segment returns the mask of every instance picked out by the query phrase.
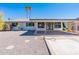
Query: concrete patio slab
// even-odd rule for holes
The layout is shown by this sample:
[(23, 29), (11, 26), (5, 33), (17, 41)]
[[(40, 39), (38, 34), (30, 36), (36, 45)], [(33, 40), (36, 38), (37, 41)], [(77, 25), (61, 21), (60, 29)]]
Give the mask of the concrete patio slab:
[(48, 36), (44, 37), (47, 39), (45, 39), (50, 51), (52, 55), (79, 55), (79, 36), (69, 35), (71, 36), (64, 35), (60, 36), (62, 35), (58, 36), (54, 35), (52, 36), (50, 36), (46, 37)]

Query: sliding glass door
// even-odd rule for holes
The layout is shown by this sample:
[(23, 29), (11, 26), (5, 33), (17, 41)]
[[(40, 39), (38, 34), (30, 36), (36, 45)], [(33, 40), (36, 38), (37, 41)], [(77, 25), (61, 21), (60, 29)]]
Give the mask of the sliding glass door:
[(46, 25), (46, 30), (53, 30), (53, 23), (51, 22), (47, 22)]

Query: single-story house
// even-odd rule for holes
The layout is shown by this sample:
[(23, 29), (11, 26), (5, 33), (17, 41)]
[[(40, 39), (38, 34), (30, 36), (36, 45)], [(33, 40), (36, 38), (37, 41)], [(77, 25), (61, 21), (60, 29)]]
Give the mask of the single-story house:
[(62, 30), (67, 31), (78, 32), (79, 30), (79, 19), (28, 19), (30, 20), (26, 19), (20, 19), (16, 20), (6, 20), (5, 22), (6, 26), (5, 24), (5, 29), (3, 30), (30, 30), (43, 31), (53, 31), (55, 30), (64, 31)]

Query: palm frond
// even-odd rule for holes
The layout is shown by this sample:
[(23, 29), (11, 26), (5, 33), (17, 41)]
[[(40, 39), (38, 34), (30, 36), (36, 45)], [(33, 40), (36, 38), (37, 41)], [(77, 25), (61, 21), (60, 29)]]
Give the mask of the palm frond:
[(31, 10), (33, 8), (30, 6), (25, 6), (25, 10)]

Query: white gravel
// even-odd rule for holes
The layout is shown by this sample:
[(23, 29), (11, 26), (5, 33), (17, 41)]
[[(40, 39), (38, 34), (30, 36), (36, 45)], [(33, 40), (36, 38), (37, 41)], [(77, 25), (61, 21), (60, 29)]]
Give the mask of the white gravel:
[(39, 36), (19, 36), (22, 34), (26, 32), (27, 31), (6, 31), (4, 32), (0, 32), (0, 54), (3, 55), (48, 55), (49, 54), (46, 46), (44, 40), (41, 40), (43, 39)]

